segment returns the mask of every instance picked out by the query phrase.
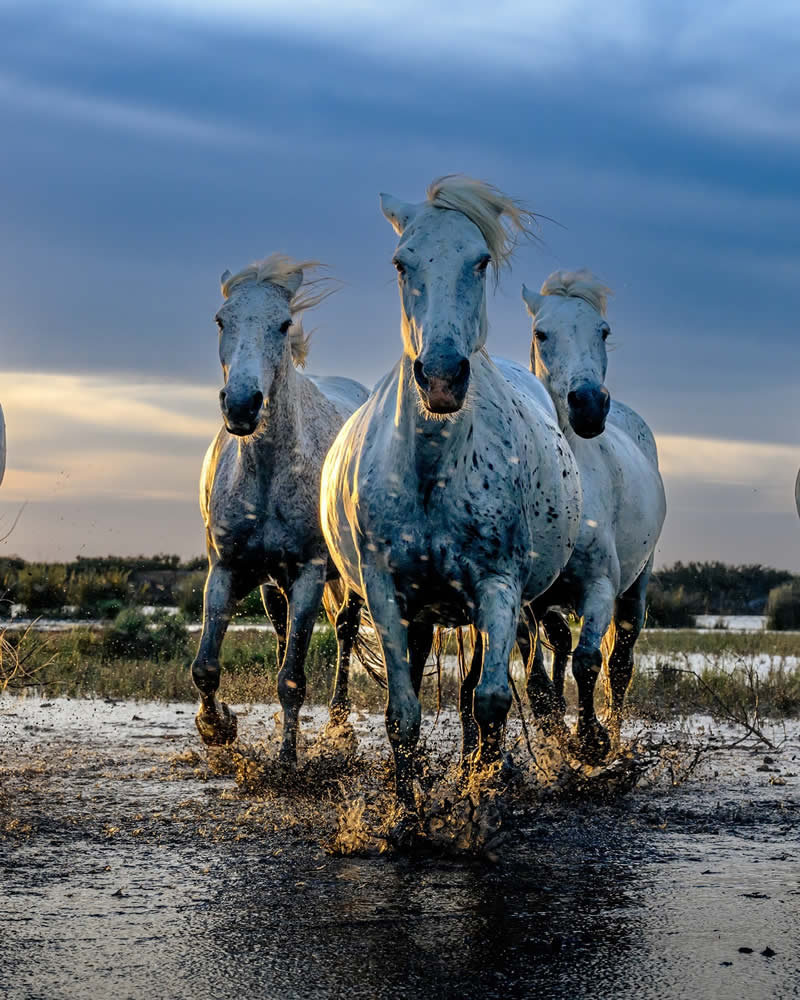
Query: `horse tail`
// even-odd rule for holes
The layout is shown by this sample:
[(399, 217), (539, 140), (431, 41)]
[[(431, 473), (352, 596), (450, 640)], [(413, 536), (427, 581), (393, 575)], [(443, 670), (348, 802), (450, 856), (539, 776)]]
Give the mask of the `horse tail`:
[[(360, 664), (370, 677), (383, 688), (387, 687), (385, 667), (380, 647), (375, 638), (375, 628), (367, 610), (362, 605), (359, 629), (353, 641), (353, 651)], [(345, 599), (346, 591), (343, 581), (339, 578), (326, 583), (323, 593), (323, 606), (327, 617), (335, 632), (338, 613)], [(370, 634), (363, 634), (362, 629), (366, 630)]]
[(616, 642), (616, 626), (613, 618), (601, 642), (600, 648), (604, 670), (604, 688), (607, 705), (611, 705), (611, 697), (610, 676), (608, 668), (608, 664)]

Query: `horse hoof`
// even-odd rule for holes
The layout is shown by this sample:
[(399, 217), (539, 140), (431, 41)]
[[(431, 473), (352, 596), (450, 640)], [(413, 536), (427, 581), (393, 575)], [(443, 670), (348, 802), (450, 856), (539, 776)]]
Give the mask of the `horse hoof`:
[(422, 827), (419, 815), (416, 811), (404, 809), (400, 817), (391, 828), (387, 837), (390, 844), (397, 850), (406, 851), (412, 850), (418, 845), (422, 838)]
[(501, 768), (500, 775), (502, 779), (507, 779), (520, 773), (520, 769), (516, 764), (512, 755), (509, 751), (503, 751), (501, 758)]
[(332, 706), (329, 707), (329, 720), (324, 729), (327, 730), (336, 730), (345, 727), (351, 729), (353, 728), (349, 721), (350, 710), (348, 706)]
[(201, 707), (195, 718), (196, 727), (203, 742), (208, 746), (218, 746), (231, 744), (236, 741), (238, 728), (236, 715), (225, 702), (217, 702), (213, 712)]
[(611, 751), (611, 742), (608, 732), (596, 719), (592, 725), (578, 729), (575, 734), (576, 738), (575, 752), (577, 757), (586, 763), (597, 764), (603, 761)]

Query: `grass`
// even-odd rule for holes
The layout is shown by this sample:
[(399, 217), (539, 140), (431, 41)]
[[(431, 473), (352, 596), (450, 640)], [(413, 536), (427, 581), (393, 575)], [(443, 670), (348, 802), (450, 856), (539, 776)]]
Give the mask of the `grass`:
[[(672, 630), (644, 632), (637, 648), (638, 657), (647, 656), (652, 669), (636, 671), (626, 700), (631, 716), (663, 720), (704, 712), (721, 718), (732, 711), (758, 714), (762, 718), (800, 717), (800, 667), (783, 658), (800, 654), (800, 638), (784, 633), (745, 633)], [(78, 626), (60, 633), (26, 633), (18, 652), (26, 653), (26, 644), (31, 644), (28, 659), (32, 681), (26, 684), (46, 697), (58, 696), (193, 701), (198, 697), (189, 672), (196, 636), (176, 655), (162, 656), (157, 660), (113, 655), (106, 630)], [(275, 702), (277, 665), (274, 635), (255, 631), (230, 632), (223, 645), (220, 696), (232, 704)], [(335, 673), (336, 639), (328, 626), (314, 632), (306, 665), (309, 704), (326, 704), (331, 696)], [(453, 670), (442, 673), (440, 689), (434, 672), (425, 677), (422, 693), (423, 709), (436, 711), (440, 699), (443, 707), (455, 707), (459, 685)], [(382, 711), (386, 694), (356, 664), (351, 671), (351, 698), (356, 709)], [(766, 654), (773, 657), (772, 665), (758, 676), (752, 666), (752, 657)], [(577, 702), (574, 682), (568, 674), (565, 695), (573, 711)], [(525, 699), (521, 663), (517, 661), (512, 670), (520, 696)], [(597, 710), (604, 709), (604, 686), (597, 684)]]

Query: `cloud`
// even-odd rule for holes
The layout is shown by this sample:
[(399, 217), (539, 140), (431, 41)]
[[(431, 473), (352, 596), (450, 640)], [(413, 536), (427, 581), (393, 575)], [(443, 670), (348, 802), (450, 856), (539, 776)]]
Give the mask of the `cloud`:
[(718, 512), (746, 510), (756, 513), (795, 514), (794, 485), (800, 463), (800, 446), (781, 445), (767, 442), (740, 441), (666, 434), (657, 434), (660, 466), (667, 488), (674, 486), (684, 498), (692, 494), (702, 507), (705, 492), (711, 487), (718, 499), (717, 507), (709, 506), (708, 513), (710, 518)]
[(273, 148), (282, 141), (277, 136), (251, 132), (245, 129), (162, 108), (144, 106), (94, 95), (85, 95), (59, 87), (49, 87), (0, 73), (0, 103), (16, 112), (25, 111), (51, 117), (67, 118), (101, 129), (110, 128), (149, 134), (173, 143), (191, 142), (212, 145), (227, 143), (248, 147)]

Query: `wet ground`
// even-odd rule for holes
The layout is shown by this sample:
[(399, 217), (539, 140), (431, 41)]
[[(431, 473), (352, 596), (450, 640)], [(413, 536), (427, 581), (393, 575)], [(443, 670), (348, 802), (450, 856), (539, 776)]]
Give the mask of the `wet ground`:
[[(459, 851), (442, 836), (433, 850), (412, 856), (381, 850), (380, 821), (390, 802), (385, 785), (387, 751), (380, 718), (356, 720), (360, 751), (336, 778), (335, 763), (315, 769), (313, 737), (302, 757), (311, 761), (299, 789), (271, 783), (268, 761), (274, 742), (237, 758), (217, 754), (212, 771), (193, 731), (193, 705), (25, 699), (0, 702), (0, 994), (10, 998), (62, 998), (453, 997), (776, 998), (800, 996), (800, 725), (765, 731), (777, 750), (702, 720), (636, 744), (623, 768), (574, 771), (551, 755), (549, 769), (528, 765), (511, 789), (473, 817), (473, 850)], [(455, 748), (456, 722), (444, 716), (428, 741), (433, 770), (443, 771)], [(274, 708), (258, 708), (240, 719), (245, 744), (272, 732)], [(363, 855), (330, 854), (338, 830), (341, 851), (351, 827), (362, 839)], [(317, 732), (325, 714), (305, 712), (304, 731)], [(528, 753), (522, 742), (514, 752), (519, 761)], [(624, 794), (635, 772), (639, 785)]]

